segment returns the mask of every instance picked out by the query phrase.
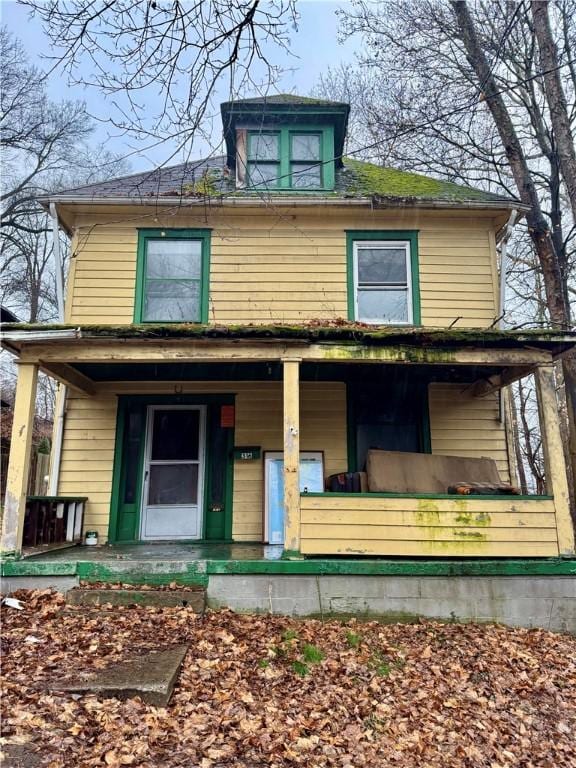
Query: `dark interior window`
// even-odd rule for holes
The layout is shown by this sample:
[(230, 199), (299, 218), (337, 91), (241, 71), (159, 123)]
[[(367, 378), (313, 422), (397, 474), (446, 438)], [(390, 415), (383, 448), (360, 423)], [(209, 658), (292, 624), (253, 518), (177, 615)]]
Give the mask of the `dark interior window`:
[(349, 384), (348, 394), (349, 400), (349, 420), (350, 438), (353, 444), (353, 456), (356, 466), (349, 469), (361, 471), (365, 468), (367, 451), (371, 449), (416, 452), (425, 452), (429, 450), (427, 389), (424, 383), (399, 373), (391, 373), (388, 377), (384, 376), (377, 382), (353, 382)]

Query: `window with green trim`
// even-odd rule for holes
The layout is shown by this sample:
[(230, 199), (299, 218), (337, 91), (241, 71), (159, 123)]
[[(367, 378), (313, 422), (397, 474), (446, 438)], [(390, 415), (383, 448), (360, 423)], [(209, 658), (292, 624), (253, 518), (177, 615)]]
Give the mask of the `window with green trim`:
[(420, 314), (418, 280), (417, 238), (414, 232), (405, 233), (389, 231), (385, 232), (348, 233), (348, 250), (349, 314), (351, 319), (371, 324), (386, 324), (395, 325), (420, 324)]
[(210, 232), (206, 230), (140, 230), (139, 234), (135, 322), (208, 322), (208, 293)]
[(247, 184), (249, 188), (260, 189), (274, 189), (311, 190), (334, 189), (334, 134), (332, 125), (318, 128), (280, 128), (275, 131), (249, 131), (247, 146)]

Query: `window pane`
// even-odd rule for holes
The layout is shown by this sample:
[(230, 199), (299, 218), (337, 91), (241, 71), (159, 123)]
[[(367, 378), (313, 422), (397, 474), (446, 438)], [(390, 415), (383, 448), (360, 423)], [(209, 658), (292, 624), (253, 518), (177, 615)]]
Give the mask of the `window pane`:
[(275, 163), (250, 163), (249, 168), (249, 184), (253, 187), (274, 187), (278, 186), (278, 179), (280, 175), (280, 165)]
[(201, 272), (201, 260), (202, 244), (200, 240), (168, 240), (151, 240), (147, 241), (146, 277), (151, 278), (200, 278)]
[(200, 293), (201, 289), (199, 281), (186, 281), (170, 280), (166, 281), (150, 280), (146, 285), (143, 319), (147, 321), (157, 321), (176, 322), (181, 321), (200, 322)]
[(311, 134), (291, 134), (291, 160), (295, 161), (302, 160), (320, 160), (320, 136)]
[(155, 410), (153, 418), (153, 428), (151, 460), (198, 460), (199, 446), (200, 413), (196, 410), (175, 410)]
[(197, 504), (198, 490), (198, 464), (185, 464), (183, 465), (151, 465), (150, 470), (148, 497), (148, 505)]
[(276, 134), (250, 134), (249, 160), (269, 160), (273, 161), (279, 159), (279, 136)]
[(408, 323), (408, 289), (388, 290), (363, 290), (361, 287), (358, 291), (358, 321), (372, 321), (384, 323)]
[(321, 175), (321, 166), (319, 165), (311, 166), (307, 164), (297, 163), (291, 163), (292, 187), (301, 189), (312, 188), (318, 188), (322, 186)]
[(357, 253), (358, 265), (358, 283), (407, 283), (406, 264), (406, 252), (404, 248), (384, 247), (358, 247)]

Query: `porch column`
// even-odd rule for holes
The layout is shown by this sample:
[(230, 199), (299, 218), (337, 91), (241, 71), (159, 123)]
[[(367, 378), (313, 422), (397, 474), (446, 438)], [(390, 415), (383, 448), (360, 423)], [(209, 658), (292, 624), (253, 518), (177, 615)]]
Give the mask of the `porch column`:
[(32, 437), (38, 374), (38, 365), (34, 363), (20, 362), (18, 366), (18, 374), (7, 478), (5, 505), (2, 531), (1, 550), (5, 553), (19, 552), (22, 547), (23, 528), (31, 455)]
[(300, 458), (300, 418), (299, 395), (299, 372), (300, 358), (283, 359), (283, 418), (284, 440), (283, 444), (284, 456), (284, 549), (287, 556), (298, 556), (300, 549), (300, 485), (299, 480)]
[(559, 550), (561, 555), (573, 555), (575, 551), (574, 531), (571, 520), (568, 483), (560, 429), (553, 364), (537, 366), (535, 374), (546, 476), (547, 488), (548, 493), (554, 496), (554, 502)]

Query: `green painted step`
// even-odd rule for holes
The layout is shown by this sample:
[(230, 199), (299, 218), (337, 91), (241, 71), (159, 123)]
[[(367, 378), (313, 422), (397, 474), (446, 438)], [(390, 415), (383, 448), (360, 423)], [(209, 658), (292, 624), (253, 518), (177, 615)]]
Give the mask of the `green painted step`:
[(149, 589), (145, 590), (131, 589), (91, 589), (75, 588), (67, 592), (66, 600), (69, 605), (84, 606), (99, 606), (109, 604), (115, 606), (127, 606), (132, 605), (162, 607), (190, 607), (197, 613), (203, 613), (205, 608), (206, 600), (205, 590), (201, 588), (180, 590), (159, 590)]

